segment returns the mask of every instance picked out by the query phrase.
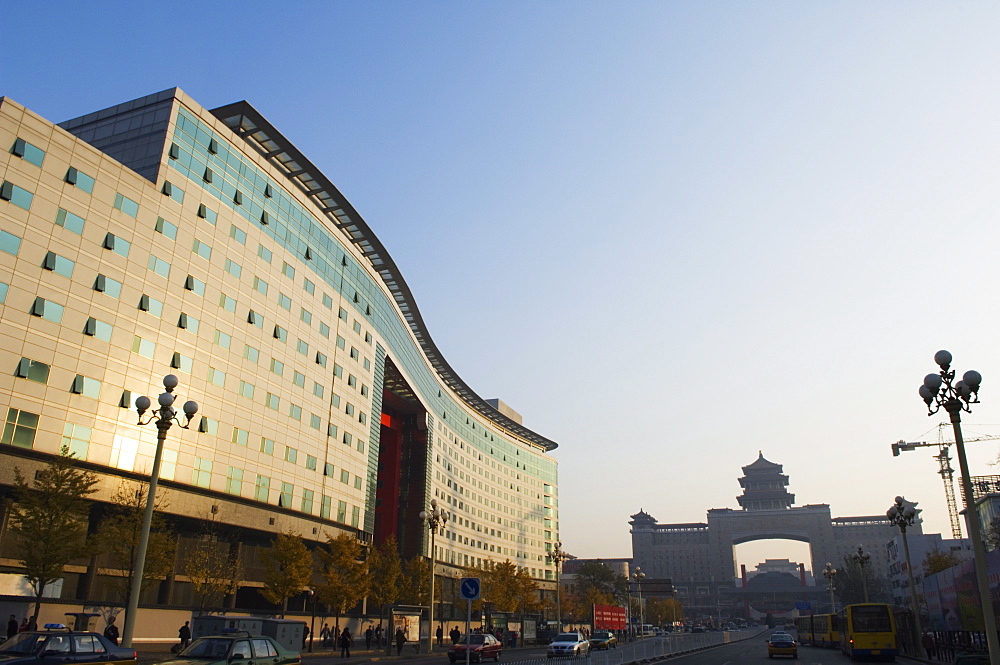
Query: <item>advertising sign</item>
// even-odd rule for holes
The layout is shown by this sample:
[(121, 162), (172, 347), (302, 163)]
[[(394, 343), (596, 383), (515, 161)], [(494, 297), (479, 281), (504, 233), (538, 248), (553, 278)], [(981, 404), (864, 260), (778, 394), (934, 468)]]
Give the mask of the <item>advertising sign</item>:
[(622, 607), (593, 604), (594, 626), (594, 630), (625, 630), (627, 626), (626, 617), (626, 610)]

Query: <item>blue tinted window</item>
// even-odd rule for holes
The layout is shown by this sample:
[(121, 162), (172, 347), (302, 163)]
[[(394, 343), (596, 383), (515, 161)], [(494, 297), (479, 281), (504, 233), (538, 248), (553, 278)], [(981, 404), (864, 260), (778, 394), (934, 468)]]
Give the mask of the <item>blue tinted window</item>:
[(85, 220), (81, 217), (60, 208), (57, 213), (55, 224), (77, 234), (82, 234), (85, 224)]
[(126, 197), (119, 193), (116, 193), (114, 207), (125, 214), (135, 218), (137, 215), (139, 208), (138, 204), (134, 201)]
[(68, 278), (72, 278), (73, 271), (75, 267), (75, 263), (69, 259), (56, 254), (53, 252), (48, 252), (42, 265), (46, 269)]
[(158, 217), (155, 227), (156, 231), (173, 240), (176, 240), (178, 227), (174, 224), (163, 219), (162, 217)]
[(4, 303), (6, 299), (9, 287), (7, 283), (0, 282), (0, 303)]
[(149, 270), (151, 270), (157, 274), (169, 279), (170, 268), (170, 264), (154, 255), (150, 255), (147, 266)]
[(41, 167), (45, 156), (45, 152), (39, 148), (29, 143), (22, 139), (17, 138), (11, 151), (15, 156), (19, 156), (26, 161), (35, 165)]
[(33, 194), (19, 187), (8, 181), (4, 181), (0, 187), (0, 199), (8, 201), (26, 210), (29, 210), (33, 199)]
[(18, 254), (21, 241), (21, 238), (12, 234), (0, 230), (0, 251), (2, 251), (14, 255)]
[(122, 284), (116, 280), (101, 274), (99, 274), (95, 282), (94, 290), (105, 293), (110, 296), (116, 298), (120, 297), (122, 288)]
[(70, 167), (66, 176), (66, 182), (74, 185), (80, 189), (91, 195), (95, 183), (95, 179), (73, 167)]
[(168, 181), (164, 183), (162, 191), (163, 193), (179, 203), (183, 203), (184, 192), (178, 187)]

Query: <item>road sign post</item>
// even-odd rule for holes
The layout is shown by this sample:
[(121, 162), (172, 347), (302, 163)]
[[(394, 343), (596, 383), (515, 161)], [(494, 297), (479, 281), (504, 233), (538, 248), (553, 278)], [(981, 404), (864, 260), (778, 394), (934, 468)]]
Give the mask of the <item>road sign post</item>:
[(481, 578), (461, 578), (460, 583), (460, 591), (461, 597), (467, 600), (467, 617), (465, 634), (466, 644), (466, 665), (470, 665), (471, 651), (471, 640), (470, 636), (471, 624), (471, 611), (472, 601), (480, 599), (481, 595)]

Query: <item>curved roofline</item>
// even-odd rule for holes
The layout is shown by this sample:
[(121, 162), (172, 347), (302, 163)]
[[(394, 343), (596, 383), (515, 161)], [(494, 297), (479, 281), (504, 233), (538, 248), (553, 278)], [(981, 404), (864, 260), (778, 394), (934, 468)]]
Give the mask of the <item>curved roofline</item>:
[(248, 102), (240, 101), (209, 111), (255, 149), (290, 180), (294, 181), (328, 219), (354, 243), (379, 274), (429, 362), (444, 383), (469, 406), (485, 418), (514, 435), (540, 446), (548, 453), (559, 445), (498, 412), (467, 385), (450, 366), (434, 343), (424, 323), (412, 293), (386, 249), (358, 212), (324, 174)]

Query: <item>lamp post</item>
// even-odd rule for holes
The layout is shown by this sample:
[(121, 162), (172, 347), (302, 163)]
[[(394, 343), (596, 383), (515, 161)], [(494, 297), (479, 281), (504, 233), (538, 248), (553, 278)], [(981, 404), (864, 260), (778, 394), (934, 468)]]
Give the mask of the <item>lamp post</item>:
[(835, 599), (834, 595), (835, 585), (835, 579), (838, 571), (832, 567), (832, 563), (827, 562), (822, 572), (823, 576), (827, 580), (831, 607), (831, 613), (836, 613)]
[(308, 597), (312, 602), (312, 608), (309, 632), (309, 639), (308, 650), (311, 654), (313, 651), (313, 645), (315, 625), (316, 607), (317, 599), (315, 591), (311, 588), (307, 590)]
[(914, 582), (906, 532), (906, 527), (915, 523), (917, 514), (916, 503), (907, 504), (902, 496), (896, 496), (894, 505), (890, 507), (886, 514), (891, 524), (899, 527), (902, 538), (910, 592), (911, 610), (913, 614), (916, 633), (915, 646), (921, 654), (925, 656), (921, 642), (921, 632), (920, 611)]
[(953, 429), (960, 467), (967, 528), (973, 547), (977, 583), (983, 615), (991, 665), (1000, 665), (1000, 643), (998, 639), (996, 618), (990, 592), (986, 556), (979, 519), (976, 511), (961, 425), (961, 411), (971, 412), (970, 405), (979, 403), (978, 392), (982, 379), (981, 374), (974, 370), (966, 371), (961, 380), (955, 381), (955, 370), (951, 369), (952, 355), (946, 349), (935, 353), (934, 360), (940, 368), (940, 372), (926, 375), (918, 392), (927, 405), (929, 415), (936, 414), (942, 407), (949, 414)]
[(637, 584), (638, 599), (639, 605), (640, 617), (639, 638), (643, 637), (644, 623), (644, 611), (641, 592), (641, 583), (645, 576), (640, 567), (636, 567), (633, 577)]
[(150, 398), (145, 396), (138, 397), (135, 402), (139, 425), (155, 424), (157, 428), (157, 441), (148, 488), (146, 502), (134, 566), (121, 642), (123, 647), (131, 647), (133, 638), (137, 611), (141, 592), (145, 561), (158, 482), (163, 447), (167, 432), (174, 423), (187, 430), (199, 407), (195, 401), (188, 401), (183, 405), (184, 419), (183, 425), (172, 405), (177, 397), (172, 392), (179, 383), (175, 375), (168, 375), (163, 378), (163, 384), (166, 391), (158, 396), (159, 407), (144, 421), (143, 416), (152, 404)]
[(870, 564), (871, 558), (871, 554), (863, 551), (863, 546), (859, 544), (856, 552), (851, 555), (851, 559), (859, 566), (862, 578), (864, 597), (864, 602), (869, 604), (869, 597), (867, 581), (866, 566)]
[(556, 590), (557, 612), (557, 625), (558, 623), (557, 633), (562, 633), (561, 608), (561, 570), (563, 562), (572, 556), (563, 550), (561, 541), (557, 541), (554, 546), (548, 557), (555, 565), (556, 569)]
[(448, 512), (438, 508), (436, 498), (430, 501), (431, 511), (421, 511), (419, 515), (420, 519), (425, 522), (430, 530), (431, 537), (430, 546), (430, 591), (429, 614), (429, 626), (427, 642), (427, 653), (431, 654), (433, 650), (435, 589), (435, 567), (436, 561), (435, 538), (436, 533), (439, 528), (443, 529), (449, 518)]

